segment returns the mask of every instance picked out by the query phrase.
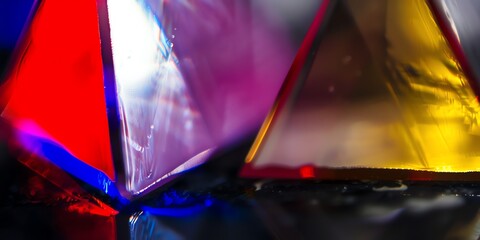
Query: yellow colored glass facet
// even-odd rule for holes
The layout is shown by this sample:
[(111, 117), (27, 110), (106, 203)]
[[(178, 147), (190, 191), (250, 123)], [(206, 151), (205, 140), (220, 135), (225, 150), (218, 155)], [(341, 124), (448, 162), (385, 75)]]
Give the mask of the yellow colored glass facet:
[[(277, 104), (264, 125), (246, 161), (257, 167), (277, 166), (296, 167), (307, 165), (337, 169), (352, 168), (376, 168), (418, 170), (441, 172), (467, 172), (480, 170), (480, 131), (477, 118), (479, 106), (475, 93), (437, 23), (427, 2), (422, 0), (341, 0), (329, 2), (330, 17), (324, 20), (322, 29), (317, 36), (318, 44), (311, 51), (315, 56), (305, 75), (301, 74), (285, 81), (293, 83), (294, 88), (283, 88), (278, 101), (287, 97), (286, 104)], [(299, 68), (307, 66), (297, 66), (291, 68)]]

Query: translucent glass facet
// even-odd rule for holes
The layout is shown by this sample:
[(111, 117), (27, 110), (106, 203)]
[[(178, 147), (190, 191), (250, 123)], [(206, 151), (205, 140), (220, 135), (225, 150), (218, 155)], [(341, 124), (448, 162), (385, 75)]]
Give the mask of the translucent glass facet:
[(457, 52), (452, 51), (451, 42), (445, 36), (427, 1), (409, 0), (378, 0), (358, 1), (340, 0), (328, 2), (327, 11), (329, 18), (324, 18), (321, 24), (313, 25), (311, 31), (317, 32), (313, 39), (306, 39), (302, 49), (315, 57), (299, 62), (299, 54), (292, 68), (276, 105), (266, 122), (250, 154), (245, 175), (255, 175), (255, 169), (278, 167), (297, 169), (299, 177), (322, 177), (319, 171), (315, 172), (313, 168), (328, 169), (396, 169), (441, 172), (468, 172), (480, 170), (480, 131), (477, 118), (479, 107), (474, 79), (465, 72)]
[(108, 6), (111, 25), (112, 48), (114, 53), (113, 58), (115, 65), (117, 88), (122, 124), (125, 164), (125, 170), (127, 177), (127, 190), (136, 193), (140, 192), (151, 184), (165, 176), (181, 164), (180, 160), (194, 159), (196, 155), (200, 154), (199, 158), (207, 158), (213, 144), (211, 138), (208, 134), (204, 120), (197, 107), (192, 101), (192, 97), (184, 78), (178, 67), (178, 58), (172, 50), (173, 44), (166, 35), (165, 30), (159, 23), (155, 15), (147, 7), (146, 3), (140, 3), (136, 1), (123, 0), (121, 1), (109, 1)]
[[(261, 3), (251, 1), (158, 1), (107, 0), (119, 114), (121, 119), (123, 158), (125, 172), (126, 190), (133, 195), (141, 193), (153, 184), (166, 181), (171, 176), (191, 168), (201, 163), (219, 147), (223, 147), (254, 132), (259, 126), (272, 104), (293, 57), (295, 47), (287, 36), (285, 24), (278, 20), (280, 15), (268, 7), (275, 4)], [(313, 16), (315, 9), (306, 11), (305, 17)], [(278, 19), (274, 24), (270, 19)]]
[[(0, 90), (0, 103), (1, 117), (9, 120), (19, 131), (17, 135), (29, 136), (31, 137), (19, 139), (24, 147), (41, 155), (49, 154), (50, 160), (65, 166), (69, 166), (68, 173), (79, 176), (86, 173), (74, 168), (79, 161), (86, 168), (92, 168), (107, 179), (114, 180), (115, 176), (111, 153), (103, 83), (103, 73), (96, 1), (65, 2), (56, 0), (39, 1), (35, 14), (32, 18), (30, 26), (25, 30), (22, 41), (17, 50), (17, 55), (7, 76), (5, 85)], [(72, 158), (62, 158), (51, 151), (47, 154), (40, 142), (48, 143)], [(75, 11), (69, 11), (65, 9), (75, 9)]]

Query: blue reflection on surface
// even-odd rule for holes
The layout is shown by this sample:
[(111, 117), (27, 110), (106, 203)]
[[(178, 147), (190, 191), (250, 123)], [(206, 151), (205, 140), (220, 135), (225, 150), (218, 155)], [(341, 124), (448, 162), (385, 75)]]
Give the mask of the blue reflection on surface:
[[(250, 199), (246, 199), (242, 198), (235, 201), (220, 201), (219, 199), (207, 196), (184, 196), (180, 193), (180, 198), (185, 198), (183, 204), (178, 205), (155, 207), (144, 207), (139, 211), (131, 215), (129, 223), (131, 239), (253, 239), (270, 239), (273, 237), (266, 226), (261, 217), (257, 212)], [(162, 197), (157, 200), (162, 201)]]
[(134, 240), (153, 239), (169, 239), (173, 240), (180, 239), (184, 239), (180, 235), (170, 228), (163, 224), (152, 216), (152, 215), (148, 213), (141, 212), (133, 215), (130, 219), (130, 239)]
[(129, 219), (131, 239), (182, 239), (185, 237), (178, 233), (166, 223), (163, 223), (162, 219), (164, 218), (175, 219), (188, 222), (199, 217), (203, 216), (211, 210), (208, 208), (215, 204), (219, 205), (219, 202), (216, 201), (208, 195), (194, 195), (184, 192), (179, 192), (174, 190), (170, 190), (157, 197), (153, 204), (155, 207), (145, 205), (140, 207), (141, 210), (132, 215)]
[(125, 205), (129, 202), (120, 195), (120, 194), (114, 183), (102, 172), (92, 167), (75, 157), (54, 141), (44, 137), (31, 134), (25, 132), (19, 131), (20, 138), (23, 145), (30, 151), (40, 156), (54, 164), (70, 174), (80, 179), (86, 183), (108, 195), (113, 199), (117, 200), (119, 204)]
[(162, 216), (177, 217), (188, 216), (201, 213), (203, 211), (214, 204), (220, 204), (216, 201), (209, 195), (202, 195), (185, 192), (171, 189), (164, 192), (156, 198), (153, 204), (148, 205), (144, 205), (140, 207), (142, 211), (150, 213), (155, 215)]
[(146, 206), (142, 207), (142, 210), (149, 213), (160, 216), (178, 217), (182, 217), (192, 215), (198, 213), (203, 210), (205, 209), (206, 205), (207, 204), (203, 205), (200, 205), (182, 208), (162, 208), (148, 207)]

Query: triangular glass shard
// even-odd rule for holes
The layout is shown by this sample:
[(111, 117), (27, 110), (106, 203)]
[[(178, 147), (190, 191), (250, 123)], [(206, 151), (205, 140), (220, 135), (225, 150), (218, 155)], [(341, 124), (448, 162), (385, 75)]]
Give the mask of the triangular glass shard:
[(118, 146), (124, 166), (125, 195), (138, 196), (170, 180), (174, 176), (204, 162), (217, 148), (221, 148), (256, 131), (274, 100), (294, 53), (289, 40), (263, 19), (262, 11), (254, 1), (220, 1), (214, 2), (201, 0), (192, 2), (153, 0), (107, 0), (110, 39), (103, 42), (111, 43), (113, 73), (111, 82), (107, 81), (107, 97), (112, 96), (119, 105), (112, 110), (118, 109), (120, 134)]
[[(314, 23), (291, 69), (275, 106), (265, 123), (248, 157), (246, 166), (243, 172), (244, 176), (268, 176), (272, 177), (353, 179), (366, 178), (413, 178), (418, 179), (459, 176), (452, 173), (480, 172), (480, 131), (477, 118), (479, 107), (476, 84), (466, 65), (460, 59), (442, 30), (429, 2), (416, 0), (377, 0), (361, 1), (339, 0), (325, 2), (317, 17), (321, 20)], [(444, 173), (435, 176), (431, 172)], [(468, 174), (472, 178), (478, 175)]]
[[(7, 76), (6, 84), (1, 94), (2, 106), (6, 103), (1, 116), (7, 119), (20, 130), (33, 136), (55, 143), (76, 158), (86, 163), (86, 165), (100, 172), (111, 180), (115, 179), (114, 167), (111, 154), (109, 132), (106, 111), (103, 81), (103, 72), (97, 10), (95, 1), (67, 2), (53, 0), (37, 1), (35, 14), (31, 19), (30, 25), (23, 35), (22, 43), (17, 49), (17, 55), (12, 64), (13, 68)], [(76, 9), (70, 12), (66, 9)]]
[(175, 169), (191, 159), (190, 166), (184, 167), (181, 171), (197, 165), (206, 159), (211, 153), (215, 145), (209, 133), (203, 116), (195, 103), (183, 75), (180, 71), (177, 57), (172, 50), (173, 45), (170, 41), (161, 25), (157, 25), (156, 17), (146, 3), (128, 0), (108, 1), (108, 5), (116, 83), (123, 136), (123, 143), (126, 180), (126, 190), (134, 194), (138, 194), (154, 183), (165, 180), (168, 176), (176, 173)]

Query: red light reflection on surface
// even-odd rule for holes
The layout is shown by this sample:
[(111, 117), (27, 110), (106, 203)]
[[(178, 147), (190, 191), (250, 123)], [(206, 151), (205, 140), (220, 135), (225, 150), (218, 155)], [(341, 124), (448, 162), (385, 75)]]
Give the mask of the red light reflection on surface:
[[(79, 240), (92, 239), (113, 240), (117, 239), (116, 228), (116, 220), (114, 216), (107, 217), (88, 214), (80, 214), (59, 209), (54, 212), (54, 223), (56, 227), (57, 233), (61, 239)], [(124, 236), (117, 236), (120, 238), (127, 238)]]
[(79, 214), (84, 214), (108, 217), (116, 215), (118, 212), (104, 203), (99, 199), (85, 191), (77, 182), (66, 173), (50, 162), (43, 159), (35, 154), (23, 153), (18, 158), (19, 162), (28, 167), (30, 173), (25, 177), (29, 179), (26, 185), (27, 192), (25, 195), (31, 200), (35, 202), (40, 201), (46, 204), (55, 205), (63, 205), (66, 211)]
[(24, 121), (36, 123), (54, 141), (64, 147), (76, 157), (114, 179), (114, 170), (110, 148), (103, 82), (103, 75), (96, 1), (77, 1), (43, 0), (39, 5), (30, 27), (25, 34), (23, 44), (19, 49), (17, 59), (4, 87), (3, 93), (8, 94), (7, 103), (2, 116), (12, 121), (15, 126)]
[(315, 171), (314, 167), (310, 166), (304, 166), (300, 168), (300, 174), (302, 178), (314, 178), (315, 176), (314, 171)]

